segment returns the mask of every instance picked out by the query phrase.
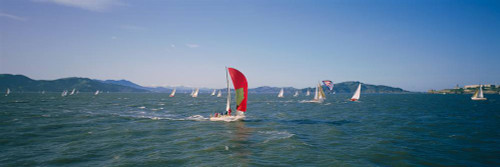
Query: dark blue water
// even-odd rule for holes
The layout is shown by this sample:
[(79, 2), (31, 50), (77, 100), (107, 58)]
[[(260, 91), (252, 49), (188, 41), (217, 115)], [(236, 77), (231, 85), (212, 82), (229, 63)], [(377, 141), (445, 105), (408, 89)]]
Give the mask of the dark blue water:
[(207, 115), (225, 110), (225, 99), (202, 94), (197, 98), (192, 98), (185, 94), (179, 94), (174, 98), (169, 98), (167, 94), (134, 94), (112, 93), (95, 96), (87, 92), (62, 98), (59, 94), (15, 94), (0, 98), (0, 166), (208, 166), (478, 166), (500, 166), (500, 95), (486, 95), (488, 101), (470, 101), (470, 95), (387, 94), (363, 94), (359, 102), (351, 102), (347, 100), (351, 95), (345, 94), (329, 95), (324, 104), (302, 103), (298, 101), (312, 98), (302, 96), (297, 98), (289, 97), (277, 99), (275, 95), (250, 94), (246, 121), (237, 122), (212, 122), (206, 120)]

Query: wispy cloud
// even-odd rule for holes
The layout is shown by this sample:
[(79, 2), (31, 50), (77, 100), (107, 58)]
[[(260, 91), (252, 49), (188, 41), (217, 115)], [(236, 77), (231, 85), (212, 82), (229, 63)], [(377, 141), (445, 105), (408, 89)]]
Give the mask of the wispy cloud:
[(187, 47), (192, 48), (196, 48), (201, 47), (197, 44), (186, 44)]
[(26, 19), (27, 18), (22, 17), (9, 14), (0, 12), (0, 17), (2, 17), (14, 20), (21, 21), (25, 21)]
[(146, 28), (144, 27), (133, 25), (122, 25), (120, 26), (119, 27), (119, 28), (130, 31), (139, 31), (146, 30)]
[(117, 0), (32, 0), (35, 2), (44, 2), (73, 7), (75, 7), (87, 10), (94, 11), (100, 11), (98, 12), (106, 11), (115, 6), (122, 6), (125, 4)]

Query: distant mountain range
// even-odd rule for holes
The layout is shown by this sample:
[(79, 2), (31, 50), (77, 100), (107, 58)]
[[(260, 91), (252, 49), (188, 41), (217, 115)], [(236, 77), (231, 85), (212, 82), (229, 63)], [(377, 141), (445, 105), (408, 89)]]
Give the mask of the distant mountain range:
[[(146, 92), (169, 93), (172, 91), (173, 87), (145, 87), (126, 80), (95, 80), (87, 78), (79, 78), (75, 77), (52, 80), (34, 80), (22, 75), (0, 74), (0, 91), (6, 90), (8, 88), (14, 92), (38, 92), (42, 91), (51, 92), (60, 92), (64, 90), (69, 90), (76, 89), (82, 92), (93, 92), (97, 90), (108, 92)], [(410, 92), (403, 89), (380, 85), (372, 85), (362, 83), (362, 93), (405, 93)], [(335, 84), (333, 89), (337, 93), (350, 93), (354, 92), (360, 82), (349, 81)], [(249, 89), (249, 93), (278, 93), (282, 87), (274, 87), (264, 86), (255, 88)], [(314, 94), (314, 88), (297, 89), (292, 87), (284, 87), (285, 94), (293, 94), (296, 90), (303, 94), (309, 89)], [(195, 88), (179, 86), (181, 87), (176, 87), (178, 93), (186, 93), (190, 92)], [(200, 88), (200, 93), (209, 93), (214, 89), (204, 88)], [(222, 92), (226, 92), (226, 90), (222, 88)]]

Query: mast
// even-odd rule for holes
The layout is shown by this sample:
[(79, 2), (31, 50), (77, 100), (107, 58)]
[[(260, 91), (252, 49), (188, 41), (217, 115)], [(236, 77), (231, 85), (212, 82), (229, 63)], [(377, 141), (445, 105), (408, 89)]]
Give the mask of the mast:
[(227, 98), (226, 111), (229, 112), (230, 110), (231, 95), (229, 82), (228, 73), (229, 73), (227, 67), (226, 68), (226, 73), (227, 89)]

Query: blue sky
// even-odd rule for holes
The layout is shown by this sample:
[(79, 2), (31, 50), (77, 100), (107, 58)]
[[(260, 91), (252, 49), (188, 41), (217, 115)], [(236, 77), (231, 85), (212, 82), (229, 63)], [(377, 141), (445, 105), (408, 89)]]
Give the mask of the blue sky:
[(362, 1), (291, 1), (287, 0), (225, 1), (153, 1), (97, 0), (80, 1), (66, 0), (2, 0), (0, 4), (0, 73), (22, 74), (35, 79), (53, 79), (76, 76), (98, 79), (126, 79), (145, 86), (173, 86), (177, 85), (220, 88), (225, 87), (225, 66), (236, 67), (248, 77), (250, 87), (268, 86), (291, 86), (300, 88), (312, 86), (320, 80), (329, 79), (335, 82), (353, 81), (394, 86), (413, 91), (424, 91), (431, 89), (451, 88), (455, 85), (500, 83), (500, 1), (419, 0), (415, 1)]

